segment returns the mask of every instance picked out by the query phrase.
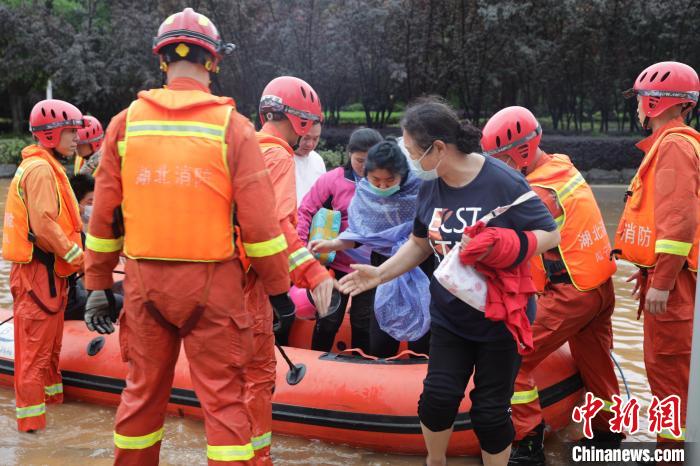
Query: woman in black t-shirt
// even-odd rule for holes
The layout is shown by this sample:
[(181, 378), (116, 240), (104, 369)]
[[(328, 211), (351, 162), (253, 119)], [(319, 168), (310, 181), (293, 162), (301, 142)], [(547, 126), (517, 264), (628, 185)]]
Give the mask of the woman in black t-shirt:
[[(524, 178), (499, 161), (479, 154), (480, 130), (470, 125), (461, 125), (454, 111), (448, 105), (430, 98), (409, 108), (402, 122), (404, 143), (418, 175), (425, 180), (418, 197), (418, 208), (412, 236), (394, 256), (380, 266), (354, 265), (356, 271), (340, 280), (343, 291), (355, 294), (392, 279), (419, 264), (433, 253), (440, 259), (452, 248), (467, 243), (461, 232), (495, 207), (508, 205), (530, 189)], [(474, 430), (480, 441), (484, 465), (507, 465), (514, 433), (509, 411), (514, 381), (520, 362), (515, 342), (503, 323), (488, 320), (483, 313), (471, 307), (454, 296), (433, 279), (431, 283), (431, 335), (428, 370), (418, 408), (419, 415), (428, 453), (426, 462), (429, 466), (444, 465), (453, 423), (470, 377), (474, 372), (474, 388), (470, 394), (472, 405), (470, 416)], [(538, 254), (555, 247), (560, 240), (555, 223), (545, 206), (536, 197), (509, 210), (489, 224), (527, 234), (519, 234), (522, 249)], [(527, 245), (528, 238), (537, 245)], [(523, 256), (513, 266), (527, 259)]]

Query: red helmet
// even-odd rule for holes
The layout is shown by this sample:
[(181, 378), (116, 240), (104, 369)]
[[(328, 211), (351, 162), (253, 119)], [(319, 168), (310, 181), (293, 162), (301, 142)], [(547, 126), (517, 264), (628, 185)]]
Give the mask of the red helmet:
[(214, 57), (214, 67), (211, 71), (216, 71), (216, 66), (222, 57), (222, 53), (230, 53), (235, 46), (231, 44), (223, 44), (219, 33), (215, 25), (205, 16), (196, 12), (191, 8), (185, 8), (182, 12), (176, 13), (170, 16), (160, 25), (157, 36), (153, 41), (153, 52), (158, 55), (162, 48), (168, 45), (182, 43), (195, 45), (200, 47), (209, 53)]
[(527, 167), (533, 159), (540, 142), (542, 132), (541, 127), (534, 115), (526, 108), (518, 106), (512, 106), (503, 109), (492, 116), (483, 128), (482, 133), (481, 145), (485, 155), (497, 156), (508, 155), (520, 169)]
[(104, 133), (103, 128), (99, 120), (92, 116), (85, 116), (84, 120), (90, 124), (86, 127), (78, 131), (79, 144), (90, 144), (92, 151), (95, 152), (99, 150), (102, 145), (104, 137)]
[(625, 97), (629, 98), (638, 95), (642, 97), (643, 112), (648, 117), (652, 118), (659, 115), (672, 106), (684, 103), (690, 103), (691, 107), (697, 105), (700, 88), (700, 82), (697, 74), (694, 69), (685, 64), (677, 62), (661, 62), (650, 66), (641, 73), (636, 80), (633, 88), (624, 92)]
[(81, 129), (86, 127), (90, 124), (84, 120), (81, 111), (73, 105), (65, 101), (53, 99), (39, 101), (33, 108), (30, 114), (29, 122), (30, 126), (30, 131), (42, 146), (49, 148), (55, 148), (59, 143), (61, 131), (70, 128), (74, 128)]
[(259, 107), (260, 117), (263, 124), (266, 119), (271, 119), (271, 114), (282, 113), (289, 119), (295, 132), (299, 136), (303, 136), (309, 132), (313, 124), (323, 122), (323, 117), (321, 103), (315, 91), (308, 83), (301, 79), (289, 76), (283, 76), (274, 79), (267, 85), (263, 91)]

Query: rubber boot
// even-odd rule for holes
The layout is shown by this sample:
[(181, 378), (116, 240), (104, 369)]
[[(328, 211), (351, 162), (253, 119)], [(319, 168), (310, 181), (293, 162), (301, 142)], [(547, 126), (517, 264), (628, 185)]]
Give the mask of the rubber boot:
[(507, 466), (546, 466), (544, 450), (544, 433), (545, 425), (542, 421), (533, 431), (528, 434), (512, 449), (509, 461)]
[(623, 440), (625, 439), (625, 435), (621, 433), (615, 433), (607, 431), (603, 431), (593, 430), (593, 439), (582, 438), (577, 442), (579, 446), (595, 447), (602, 449), (619, 449)]

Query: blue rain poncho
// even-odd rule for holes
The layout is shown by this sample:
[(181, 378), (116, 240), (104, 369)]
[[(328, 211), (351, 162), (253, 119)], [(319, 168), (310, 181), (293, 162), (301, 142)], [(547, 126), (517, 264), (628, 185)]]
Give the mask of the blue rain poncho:
[[(384, 256), (393, 256), (408, 239), (412, 229), (417, 207), (417, 196), (422, 181), (409, 172), (408, 178), (399, 192), (387, 197), (378, 196), (368, 188), (369, 183), (365, 178), (360, 181), (348, 210), (348, 228), (338, 236), (341, 239), (353, 241), (363, 244), (361, 249), (368, 249)], [(414, 269), (388, 282), (377, 287), (374, 305), (375, 315), (380, 328), (398, 341), (415, 341), (427, 333), (430, 325), (429, 303), (430, 305), (429, 279), (419, 267)]]

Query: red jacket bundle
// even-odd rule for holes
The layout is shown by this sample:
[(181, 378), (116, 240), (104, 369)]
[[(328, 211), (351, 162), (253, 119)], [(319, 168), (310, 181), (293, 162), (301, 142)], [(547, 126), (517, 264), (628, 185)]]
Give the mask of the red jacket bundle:
[(532, 232), (525, 232), (519, 235), (515, 230), (496, 227), (486, 227), (481, 221), (465, 229), (464, 233), (472, 238), (468, 245), (460, 253), (460, 260), (465, 265), (471, 265), (486, 278), (488, 285), (485, 314), (488, 319), (495, 321), (503, 321), (518, 345), (518, 353), (527, 354), (533, 350), (533, 340), (532, 331), (526, 313), (528, 300), (536, 290), (532, 280), (528, 259), (533, 255), (538, 241)]

